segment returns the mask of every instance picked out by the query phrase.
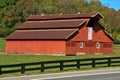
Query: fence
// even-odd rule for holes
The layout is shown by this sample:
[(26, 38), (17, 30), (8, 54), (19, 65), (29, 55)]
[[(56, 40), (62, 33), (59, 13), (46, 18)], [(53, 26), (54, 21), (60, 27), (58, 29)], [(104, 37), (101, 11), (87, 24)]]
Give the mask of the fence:
[[(74, 68), (79, 69), (83, 66), (90, 66), (92, 68), (103, 67), (101, 66), (107, 67), (116, 66), (120, 66), (120, 57), (108, 57), (106, 58), (96, 58), (82, 59), (66, 60), (49, 61), (40, 62), (28, 63), (17, 64), (5, 65), (0, 65), (0, 75), (2, 74), (11, 73), (20, 72), (21, 74), (25, 74), (26, 71), (40, 70), (40, 72), (45, 72), (45, 70), (50, 69), (58, 68), (61, 72), (62, 71), (66, 68), (71, 67), (76, 67)], [(37, 66), (35, 67), (29, 67), (27, 66)], [(17, 68), (15, 67), (19, 67), (19, 69)]]

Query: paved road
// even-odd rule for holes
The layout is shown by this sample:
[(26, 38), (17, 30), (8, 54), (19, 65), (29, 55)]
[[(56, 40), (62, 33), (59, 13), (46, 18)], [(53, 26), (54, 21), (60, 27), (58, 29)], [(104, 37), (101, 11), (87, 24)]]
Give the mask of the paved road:
[(34, 75), (25, 76), (15, 77), (4, 78), (0, 78), (0, 80), (120, 80), (120, 69), (106, 69), (102, 70), (96, 70), (82, 71), (69, 72), (59, 73), (46, 74)]
[[(113, 73), (112, 74), (110, 73), (110, 74), (99, 74), (99, 75), (94, 74), (95, 75), (73, 76), (72, 77), (70, 76), (70, 77), (63, 77), (63, 78), (53, 78), (53, 79), (45, 79), (45, 80), (120, 80), (120, 73)], [(40, 79), (36, 79), (36, 80), (40, 80)], [(33, 79), (34, 80), (34, 79)], [(44, 79), (43, 79), (44, 80)]]

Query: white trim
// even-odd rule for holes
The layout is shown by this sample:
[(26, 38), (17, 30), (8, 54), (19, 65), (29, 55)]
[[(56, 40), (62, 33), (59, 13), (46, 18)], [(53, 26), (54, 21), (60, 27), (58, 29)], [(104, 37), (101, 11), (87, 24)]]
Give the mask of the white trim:
[(81, 45), (78, 47), (83, 48), (83, 43), (82, 40), (79, 44)]
[(95, 14), (90, 17), (94, 17), (98, 15), (98, 14), (103, 18), (104, 18), (101, 13), (97, 13)]
[(88, 30), (88, 40), (92, 40), (93, 38), (93, 28), (88, 26), (87, 28)]
[(100, 42), (97, 42), (96, 44), (96, 48), (99, 49), (100, 47)]
[(78, 25), (79, 26), (80, 26), (86, 22), (86, 20), (83, 21), (83, 22)]
[(65, 38), (66, 39), (70, 37), (72, 35), (77, 31), (80, 29), (77, 29), (74, 31)]

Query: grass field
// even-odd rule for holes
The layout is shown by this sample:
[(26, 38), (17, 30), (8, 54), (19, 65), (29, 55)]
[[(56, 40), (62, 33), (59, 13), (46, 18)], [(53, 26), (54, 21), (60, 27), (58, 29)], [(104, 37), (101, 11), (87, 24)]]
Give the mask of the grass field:
[(5, 39), (4, 38), (0, 38), (0, 52), (4, 52), (5, 50)]
[(3, 51), (5, 51), (5, 39), (2, 39), (1, 37), (0, 42), (0, 52), (1, 50), (0, 55), (0, 65), (7, 64), (14, 64), (19, 63), (34, 62), (44, 61), (57, 60), (72, 59), (78, 59), (85, 58), (89, 58), (104, 57), (110, 57), (115, 56), (113, 57), (118, 56), (116, 57), (120, 56), (120, 45), (116, 44), (114, 46), (114, 54), (106, 55), (86, 55), (72, 56), (57, 56), (43, 55), (26, 55), (14, 54), (10, 55), (12, 54), (7, 54)]

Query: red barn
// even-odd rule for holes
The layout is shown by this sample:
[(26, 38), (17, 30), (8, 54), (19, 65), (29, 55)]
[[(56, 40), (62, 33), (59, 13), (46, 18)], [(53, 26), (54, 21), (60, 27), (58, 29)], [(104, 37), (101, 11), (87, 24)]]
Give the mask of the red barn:
[(104, 17), (99, 13), (91, 13), (87, 14), (58, 14), (40, 15), (35, 15), (28, 17), (27, 21), (22, 24), (16, 28), (16, 31), (15, 31), (6, 37), (6, 51), (7, 53), (11, 53), (38, 54), (45, 54), (68, 55), (87, 54), (97, 54), (95, 53), (109, 54), (113, 53), (113, 40), (111, 36), (106, 32), (104, 27), (99, 23), (99, 20)]

